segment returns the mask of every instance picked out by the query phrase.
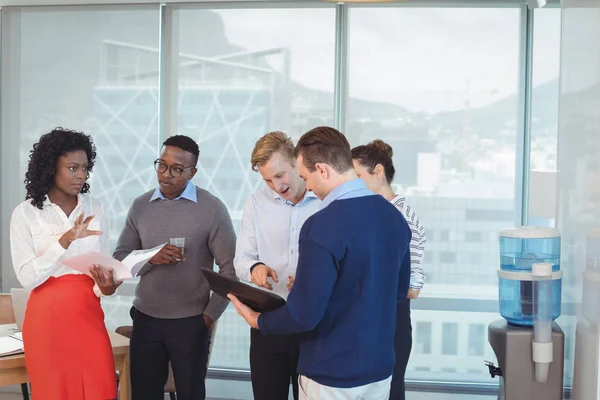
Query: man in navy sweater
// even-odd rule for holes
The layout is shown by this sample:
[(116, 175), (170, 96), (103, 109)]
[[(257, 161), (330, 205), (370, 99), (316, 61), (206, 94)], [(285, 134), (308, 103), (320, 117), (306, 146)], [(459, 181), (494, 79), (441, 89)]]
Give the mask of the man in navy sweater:
[(411, 231), (401, 214), (384, 198), (368, 190), (363, 181), (358, 178), (353, 168), (350, 145), (342, 133), (330, 127), (318, 127), (304, 134), (297, 144), (295, 153), (298, 170), (307, 187), (323, 200), (320, 211), (307, 219), (302, 228), (299, 239), (299, 257), (295, 282), (286, 305), (275, 311), (262, 314), (255, 312), (240, 302), (233, 295), (229, 296), (237, 310), (251, 326), (265, 335), (304, 333), (301, 339), (298, 369), (300, 399), (323, 400), (336, 398), (377, 400), (388, 398), (394, 363), (394, 342), (396, 305), (407, 297), (410, 272), (409, 246)]

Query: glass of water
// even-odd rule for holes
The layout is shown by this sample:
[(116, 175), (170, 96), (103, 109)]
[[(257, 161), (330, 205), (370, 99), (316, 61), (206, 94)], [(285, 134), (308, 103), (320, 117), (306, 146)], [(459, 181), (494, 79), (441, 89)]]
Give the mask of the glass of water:
[[(170, 242), (171, 245), (178, 247), (181, 251), (182, 255), (184, 254), (185, 238), (170, 238), (169, 242)], [(179, 262), (184, 261), (181, 259), (177, 259), (175, 260)]]

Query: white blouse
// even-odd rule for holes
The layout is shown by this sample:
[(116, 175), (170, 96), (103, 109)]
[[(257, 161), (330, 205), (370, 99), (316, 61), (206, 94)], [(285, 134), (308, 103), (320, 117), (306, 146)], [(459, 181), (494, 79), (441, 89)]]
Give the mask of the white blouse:
[[(69, 274), (79, 274), (81, 273), (61, 264), (61, 260), (94, 251), (109, 254), (110, 250), (108, 227), (108, 216), (101, 202), (91, 197), (79, 194), (77, 205), (68, 218), (64, 212), (58, 205), (52, 204), (48, 198), (44, 201), (42, 210), (31, 204), (31, 200), (27, 200), (18, 205), (13, 212), (10, 227), (10, 241), (13, 264), (17, 277), (22, 286), (27, 289), (32, 289), (39, 286), (51, 277), (58, 277)], [(89, 230), (100, 230), (103, 234), (78, 239), (71, 243), (68, 249), (64, 249), (59, 242), (60, 237), (74, 226), (74, 222), (82, 212), (85, 217), (95, 215), (88, 227)], [(97, 296), (102, 296), (96, 284), (93, 289)]]

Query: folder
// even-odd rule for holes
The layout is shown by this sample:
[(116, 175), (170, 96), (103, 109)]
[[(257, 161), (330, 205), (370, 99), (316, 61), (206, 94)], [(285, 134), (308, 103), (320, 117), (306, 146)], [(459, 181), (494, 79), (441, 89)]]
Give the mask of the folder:
[(109, 268), (113, 268), (114, 280), (121, 280), (130, 279), (136, 276), (142, 267), (168, 243), (164, 243), (151, 249), (143, 250), (134, 250), (126, 257), (121, 262), (108, 255), (97, 252), (92, 252), (72, 257), (61, 261), (62, 264), (91, 277), (90, 269), (93, 264), (97, 264), (105, 271), (105, 276)]
[(15, 355), (24, 353), (24, 349), (22, 337), (20, 333), (16, 333), (18, 334), (8, 336), (4, 336), (0, 337), (0, 357)]
[(226, 298), (228, 294), (233, 294), (243, 303), (255, 311), (260, 312), (266, 312), (275, 310), (286, 304), (286, 301), (281, 297), (277, 295), (222, 275), (211, 270), (202, 268), (202, 271), (208, 282), (212, 291)]

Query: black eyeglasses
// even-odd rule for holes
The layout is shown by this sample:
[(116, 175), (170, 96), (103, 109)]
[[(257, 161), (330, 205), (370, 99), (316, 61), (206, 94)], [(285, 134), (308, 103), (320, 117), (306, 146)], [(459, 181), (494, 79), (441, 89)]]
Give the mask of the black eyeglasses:
[(191, 169), (196, 167), (193, 167), (195, 166), (182, 168), (182, 167), (171, 165), (173, 166), (169, 166), (165, 163), (158, 159), (154, 161), (154, 167), (157, 172), (163, 174), (168, 169), (170, 174), (172, 178), (177, 178), (181, 177), (182, 173), (186, 170)]

